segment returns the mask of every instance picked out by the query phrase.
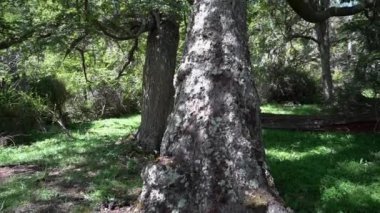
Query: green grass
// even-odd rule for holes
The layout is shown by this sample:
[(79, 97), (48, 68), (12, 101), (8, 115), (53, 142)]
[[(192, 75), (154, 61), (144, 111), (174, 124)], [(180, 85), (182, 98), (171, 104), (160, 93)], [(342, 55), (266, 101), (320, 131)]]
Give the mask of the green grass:
[(380, 135), (370, 134), (317, 133), (307, 132), (300, 132), (265, 130), (264, 137), (267, 153), (267, 158), (278, 189), (288, 205), (298, 212), (379, 212), (380, 202)]
[[(74, 125), (72, 131), (74, 140), (57, 131), (52, 131), (47, 134), (33, 134), (35, 141), (29, 145), (0, 148), (0, 165), (35, 165), (40, 169), (36, 172), (26, 175), (18, 175), (0, 185), (0, 213), (2, 208), (12, 213), (12, 208), (32, 204), (78, 199), (72, 196), (78, 194), (85, 198), (82, 203), (92, 208), (97, 204), (110, 200), (125, 200), (132, 191), (141, 186), (141, 182), (136, 164), (136, 157), (139, 153), (137, 149), (128, 143), (117, 142), (124, 136), (137, 129), (140, 121), (140, 115), (127, 118), (110, 119), (83, 124)], [(66, 193), (65, 189), (77, 190), (75, 193)]]
[(322, 114), (322, 109), (317, 105), (289, 105), (271, 104), (266, 104), (262, 106), (261, 107), (261, 112), (264, 113), (278, 114), (293, 115), (318, 115)]
[[(140, 116), (134, 116), (128, 118), (110, 119), (75, 125), (71, 127), (75, 140), (69, 139), (66, 135), (53, 130), (46, 134), (33, 134), (34, 142), (28, 145), (0, 148), (0, 166), (23, 164), (36, 165), (41, 169), (34, 173), (26, 175), (18, 175), (6, 182), (0, 184), (0, 210), (11, 211), (16, 207), (39, 203), (69, 202), (77, 199), (63, 189), (75, 188), (84, 199), (77, 202), (75, 209), (79, 212), (92, 211), (97, 204), (114, 200), (119, 201), (128, 200), (131, 193), (141, 186), (140, 171), (136, 164), (142, 153), (128, 143), (118, 143), (121, 137), (135, 130), (139, 126)], [(264, 140), (267, 152), (267, 159), (277, 187), (287, 204), (297, 212), (379, 212), (380, 200), (380, 135), (369, 134), (316, 133), (308, 132), (264, 130)]]

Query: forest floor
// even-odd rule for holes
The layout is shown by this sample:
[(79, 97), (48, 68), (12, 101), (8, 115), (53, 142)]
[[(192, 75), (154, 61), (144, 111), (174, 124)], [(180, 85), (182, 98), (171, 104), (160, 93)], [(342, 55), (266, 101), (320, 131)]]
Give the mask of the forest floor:
[(319, 106), (314, 104), (302, 104), (304, 105), (296, 104), (266, 104), (262, 106), (261, 107), (261, 112), (263, 113), (267, 113), (281, 115), (305, 115), (303, 116), (312, 115), (324, 115), (325, 113), (323, 109)]
[[(141, 168), (154, 157), (144, 155), (125, 135), (135, 132), (139, 124), (140, 116), (133, 116), (128, 118), (108, 119), (70, 126), (70, 130), (75, 139), (71, 139), (54, 127), (45, 134), (35, 133), (30, 143), (16, 146), (0, 147), (0, 212), (125, 212), (126, 208), (136, 200), (142, 184), (140, 177)], [(377, 212), (380, 205), (380, 139), (379, 134), (366, 133), (308, 132), (277, 130), (263, 130), (263, 136), (267, 154), (267, 159), (277, 187), (287, 204), (297, 212)], [(284, 109), (285, 114), (293, 114)]]
[(140, 121), (140, 116), (134, 116), (127, 118), (109, 119), (70, 126), (71, 132), (75, 139), (69, 137), (58, 129), (52, 129), (43, 134), (39, 133), (32, 134), (33, 140), (26, 144), (18, 146), (0, 147), (0, 212), (86, 212), (114, 210), (127, 206), (137, 198), (142, 183), (139, 176), (142, 166), (153, 157), (144, 154), (125, 136), (136, 131)]

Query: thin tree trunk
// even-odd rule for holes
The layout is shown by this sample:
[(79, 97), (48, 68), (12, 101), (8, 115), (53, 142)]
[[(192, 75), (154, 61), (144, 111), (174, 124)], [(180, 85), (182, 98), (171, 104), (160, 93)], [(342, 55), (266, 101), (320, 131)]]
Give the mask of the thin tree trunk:
[[(322, 75), (321, 78), (322, 82), (323, 96), (325, 101), (330, 101), (333, 97), (333, 84), (331, 71), (330, 58), (331, 57), (330, 50), (329, 27), (329, 21), (328, 19), (324, 21), (316, 24), (316, 32), (319, 43), (319, 48), (321, 64), (321, 71)], [(330, 1), (328, 0), (322, 0), (320, 6), (322, 11), (329, 7)]]
[(149, 152), (158, 152), (165, 129), (167, 123), (167, 119), (172, 109), (174, 92), (173, 81), (174, 72), (176, 67), (176, 57), (179, 39), (179, 27), (175, 21), (169, 20), (162, 20), (158, 27), (150, 31), (147, 40), (146, 58), (143, 73), (143, 90), (142, 113), (142, 118), (141, 125), (139, 130), (138, 139), (143, 149)]
[(195, 0), (193, 13), (187, 40), (184, 56), (175, 82), (176, 92), (174, 109), (168, 120), (168, 125), (162, 141), (160, 156), (155, 163), (146, 167), (142, 174), (144, 185), (139, 204), (135, 210), (143, 212), (282, 212), (288, 212), (278, 194), (274, 186), (273, 180), (266, 165), (261, 135), (261, 128), (259, 116), (259, 99), (252, 78), (248, 47), (246, 20), (246, 1), (226, 0)]

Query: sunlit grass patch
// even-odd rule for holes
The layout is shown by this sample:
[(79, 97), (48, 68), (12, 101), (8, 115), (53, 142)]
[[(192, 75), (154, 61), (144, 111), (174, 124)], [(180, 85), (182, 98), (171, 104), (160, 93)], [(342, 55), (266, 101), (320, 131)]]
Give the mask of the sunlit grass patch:
[(56, 190), (52, 188), (40, 188), (33, 192), (34, 196), (37, 200), (46, 201), (48, 201), (55, 198), (59, 196), (59, 191)]
[(267, 152), (267, 157), (276, 185), (287, 204), (291, 206), (297, 212), (377, 212), (380, 205), (379, 193), (380, 191), (380, 173), (379, 160), (374, 153), (377, 153), (380, 149), (380, 135), (371, 134), (316, 133), (310, 132), (283, 131), (264, 130), (264, 139)]
[(140, 116), (131, 116), (133, 117), (118, 119), (109, 119), (101, 121), (95, 121), (90, 123), (74, 125), (73, 133), (74, 139), (69, 138), (66, 134), (62, 133), (52, 134), (51, 136), (40, 133), (35, 134), (35, 141), (30, 145), (15, 146), (15, 147), (0, 148), (0, 165), (4, 165), (20, 163), (25, 163), (37, 161), (47, 162), (47, 158), (49, 158), (50, 163), (61, 163), (66, 164), (72, 161), (76, 161), (81, 157), (80, 154), (86, 152), (91, 148), (95, 148), (107, 144), (114, 143), (117, 139), (135, 131), (139, 124)]
[(317, 105), (305, 105), (285, 104), (266, 104), (261, 106), (261, 112), (264, 113), (278, 114), (293, 115), (318, 115), (322, 113), (322, 109)]
[(0, 148), (0, 166), (13, 165), (35, 165), (42, 170), (23, 175), (22, 173), (10, 178), (0, 186), (0, 203), (5, 209), (10, 211), (21, 206), (42, 203), (46, 201), (62, 202), (62, 199), (72, 200), (78, 197), (84, 198), (83, 205), (97, 205), (105, 200), (114, 199), (124, 199), (128, 192), (142, 186), (138, 166), (129, 166), (135, 164), (136, 157), (143, 155), (125, 140), (118, 143), (123, 137), (136, 131), (140, 121), (140, 116), (133, 116), (128, 118), (108, 119), (70, 126), (70, 130), (74, 139), (61, 132), (48, 132), (47, 134), (35, 133), (33, 141), (30, 145), (13, 146)]
[(380, 182), (374, 182), (371, 184), (362, 184), (346, 180), (332, 178), (329, 182), (328, 187), (321, 188), (321, 198), (322, 206), (320, 210), (327, 209), (332, 212), (335, 211), (335, 212), (342, 211), (342, 205), (346, 211), (351, 210), (357, 212), (375, 212), (379, 210), (378, 208), (380, 203)]

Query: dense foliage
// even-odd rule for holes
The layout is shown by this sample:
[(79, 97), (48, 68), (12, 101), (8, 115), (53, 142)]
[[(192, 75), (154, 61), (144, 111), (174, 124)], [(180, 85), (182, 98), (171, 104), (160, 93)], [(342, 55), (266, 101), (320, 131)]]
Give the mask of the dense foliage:
[[(287, 5), (285, 1), (272, 2), (262, 1), (258, 1), (250, 6), (250, 23), (249, 27), (250, 33), (251, 57), (259, 93), (263, 102), (276, 102), (281, 103), (285, 102), (302, 103), (315, 103), (318, 101), (320, 92), (319, 83), (320, 76), (319, 71), (319, 67), (315, 60), (317, 55), (315, 42), (307, 38), (312, 30), (312, 26), (295, 15)], [(301, 33), (305, 34), (306, 39), (297, 37)]]

